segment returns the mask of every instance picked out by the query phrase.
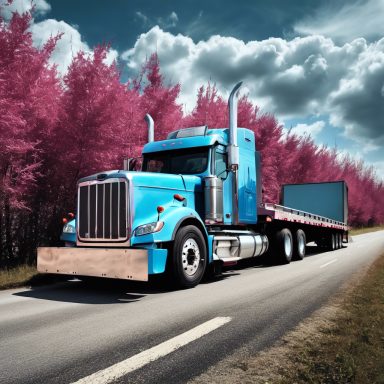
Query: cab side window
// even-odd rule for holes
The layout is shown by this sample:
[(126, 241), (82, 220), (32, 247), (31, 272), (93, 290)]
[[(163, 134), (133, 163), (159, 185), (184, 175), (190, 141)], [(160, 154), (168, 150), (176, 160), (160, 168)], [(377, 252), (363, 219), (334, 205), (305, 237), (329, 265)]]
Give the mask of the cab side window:
[(226, 173), (227, 165), (227, 154), (219, 147), (218, 146), (215, 150), (214, 159), (214, 167), (215, 167), (214, 171), (215, 175), (221, 178), (221, 179), (225, 179), (227, 176), (227, 171)]

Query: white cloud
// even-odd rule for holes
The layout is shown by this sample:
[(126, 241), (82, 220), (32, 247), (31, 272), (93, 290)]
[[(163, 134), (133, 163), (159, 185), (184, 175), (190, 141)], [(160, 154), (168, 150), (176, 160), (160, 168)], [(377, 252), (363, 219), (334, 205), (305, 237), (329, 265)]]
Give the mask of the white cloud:
[[(87, 54), (92, 55), (92, 51), (88, 44), (82, 39), (81, 35), (77, 29), (63, 21), (58, 21), (54, 19), (48, 19), (41, 22), (32, 24), (30, 28), (32, 35), (34, 45), (40, 47), (44, 45), (50, 37), (62, 34), (61, 38), (58, 41), (52, 55), (51, 54), (50, 62), (57, 65), (58, 71), (62, 73), (66, 72), (73, 59), (80, 50)], [(118, 58), (118, 53), (115, 49), (110, 49), (104, 63), (109, 65)]]
[(375, 39), (384, 35), (384, 25), (383, 21), (384, 7), (384, 0), (357, 0), (350, 2), (345, 2), (342, 6), (336, 2), (331, 2), (315, 11), (314, 15), (307, 17), (295, 24), (294, 29), (297, 33), (305, 35), (312, 35), (317, 34), (333, 38), (335, 41), (346, 42), (356, 38), (363, 37), (369, 40)]
[(171, 23), (172, 23), (172, 26), (176, 26), (176, 24), (177, 24), (179, 20), (177, 15), (176, 12), (172, 11), (168, 18)]
[(166, 17), (162, 17), (152, 18), (146, 15), (140, 11), (136, 11), (138, 12), (135, 12), (136, 18), (140, 20), (142, 22), (142, 26), (144, 27), (148, 27), (156, 25), (156, 24), (160, 26), (161, 28), (166, 29), (170, 29), (176, 27), (177, 24), (179, 20), (177, 13), (173, 11), (168, 15)]
[(146, 26), (149, 20), (147, 16), (141, 12), (139, 11), (138, 11), (134, 14), (138, 17), (137, 18), (141, 20), (143, 24), (143, 26)]
[(34, 46), (40, 47), (44, 45), (50, 37), (55, 36), (62, 33), (60, 40), (58, 40), (56, 47), (51, 57), (51, 62), (58, 65), (58, 70), (63, 73), (66, 71), (73, 58), (80, 50), (90, 54), (91, 51), (87, 43), (83, 41), (78, 30), (70, 25), (63, 21), (58, 21), (54, 19), (48, 19), (41, 22), (32, 24), (31, 29)]
[(317, 121), (311, 124), (300, 123), (293, 127), (289, 129), (290, 134), (295, 134), (299, 136), (309, 135), (313, 137), (317, 136), (323, 129), (325, 126), (325, 122), (323, 121)]
[(379, 180), (384, 183), (384, 161), (377, 161), (375, 162), (371, 162), (367, 164), (371, 165), (374, 169), (376, 174)]
[(17, 12), (21, 14), (30, 11), (34, 5), (34, 15), (44, 15), (51, 10), (51, 5), (44, 0), (13, 0), (11, 4), (7, 4), (7, 0), (0, 0), (0, 13), (3, 18), (7, 21), (11, 19), (13, 12)]
[(298, 37), (291, 40), (272, 38), (261, 41), (251, 41), (247, 43), (231, 37), (213, 36), (206, 40), (195, 43), (191, 38), (180, 34), (176, 35), (163, 31), (158, 25), (139, 37), (133, 48), (123, 53), (122, 58), (132, 70), (137, 70), (151, 53), (157, 52), (160, 59), (162, 71), (171, 82), (180, 82), (182, 86), (180, 101), (189, 112), (194, 105), (196, 93), (199, 86), (210, 81), (216, 83), (220, 92), (226, 96), (236, 81), (244, 80), (249, 92), (250, 98), (267, 111), (275, 113), (279, 119), (296, 118), (305, 118), (309, 116), (328, 115), (331, 123), (336, 127), (345, 129), (345, 134), (367, 148), (384, 147), (384, 110), (383, 106), (384, 68), (384, 39), (372, 43), (360, 38), (344, 44), (336, 44), (332, 39), (321, 36)]

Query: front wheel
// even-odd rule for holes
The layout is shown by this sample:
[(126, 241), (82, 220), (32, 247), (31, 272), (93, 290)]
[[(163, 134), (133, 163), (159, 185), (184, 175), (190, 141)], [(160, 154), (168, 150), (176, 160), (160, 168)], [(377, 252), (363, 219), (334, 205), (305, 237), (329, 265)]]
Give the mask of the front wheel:
[(172, 252), (172, 277), (177, 286), (184, 288), (191, 288), (197, 285), (201, 280), (205, 271), (207, 263), (207, 252), (204, 237), (199, 229), (192, 225), (187, 225), (187, 226), (180, 228), (176, 234)]

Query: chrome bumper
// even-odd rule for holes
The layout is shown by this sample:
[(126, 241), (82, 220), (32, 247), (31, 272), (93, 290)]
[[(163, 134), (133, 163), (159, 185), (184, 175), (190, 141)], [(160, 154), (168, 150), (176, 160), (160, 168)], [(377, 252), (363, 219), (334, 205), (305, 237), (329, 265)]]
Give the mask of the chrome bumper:
[(74, 275), (124, 279), (142, 281), (148, 281), (148, 251), (141, 249), (92, 248), (68, 247), (40, 247), (37, 251), (37, 268), (40, 273), (48, 273)]

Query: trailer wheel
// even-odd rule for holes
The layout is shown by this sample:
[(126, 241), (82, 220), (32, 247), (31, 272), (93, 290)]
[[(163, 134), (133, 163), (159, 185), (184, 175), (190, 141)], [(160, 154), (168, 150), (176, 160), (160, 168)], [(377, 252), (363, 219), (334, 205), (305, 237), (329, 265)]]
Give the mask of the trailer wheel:
[(176, 234), (172, 252), (172, 277), (177, 286), (183, 288), (191, 288), (197, 285), (201, 280), (205, 271), (207, 263), (207, 254), (205, 241), (203, 236), (199, 229), (192, 225), (187, 225), (187, 226), (180, 228)]
[(340, 249), (340, 240), (338, 232), (337, 234), (336, 232), (335, 236), (336, 250)]
[(273, 255), (277, 263), (282, 264), (288, 264), (291, 262), (293, 253), (293, 240), (292, 235), (290, 229), (284, 228), (277, 232), (275, 236), (275, 241), (273, 244), (272, 249)]
[(329, 236), (328, 241), (328, 249), (329, 251), (333, 251), (337, 249), (336, 246), (337, 246), (336, 235), (333, 233), (332, 232)]
[(304, 259), (306, 251), (306, 236), (304, 231), (300, 229), (298, 229), (295, 234), (294, 238), (293, 239), (293, 259), (296, 260), (300, 260)]

